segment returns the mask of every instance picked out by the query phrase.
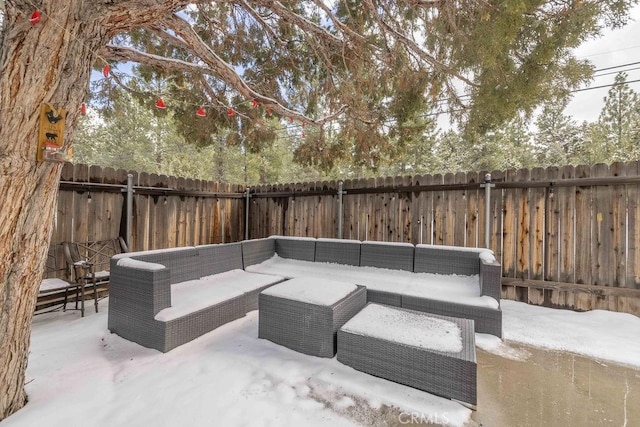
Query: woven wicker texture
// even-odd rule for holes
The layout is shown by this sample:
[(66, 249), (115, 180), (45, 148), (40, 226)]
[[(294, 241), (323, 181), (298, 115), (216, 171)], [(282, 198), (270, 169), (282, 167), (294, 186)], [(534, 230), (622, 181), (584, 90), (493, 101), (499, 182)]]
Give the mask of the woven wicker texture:
[(361, 258), (360, 265), (383, 268), (409, 271), (413, 271), (414, 253), (414, 247), (407, 245), (386, 245), (369, 242), (363, 242), (361, 246)]
[(259, 294), (259, 338), (267, 339), (275, 343), (305, 354), (322, 357), (334, 357), (336, 350), (336, 333), (339, 328), (366, 305), (366, 289), (360, 285), (357, 289), (332, 306), (322, 306), (263, 294)]
[(469, 320), (422, 313), (416, 313), (426, 317), (434, 317), (456, 323), (462, 331), (463, 349), (458, 353), (447, 353), (412, 346), (370, 336), (355, 334), (340, 329), (337, 334), (338, 349), (337, 360), (360, 371), (395, 382), (445, 397), (477, 405), (477, 369), (473, 321)]
[(448, 249), (442, 249), (435, 247), (431, 247), (427, 248), (418, 246), (415, 250), (414, 272), (419, 273), (451, 274), (468, 275), (475, 275), (479, 274), (480, 268), (479, 252), (465, 251), (459, 251)]
[(398, 293), (389, 292), (371, 289), (367, 287), (367, 302), (382, 304), (391, 306), (402, 307), (402, 295)]
[(279, 237), (275, 238), (276, 242), (275, 250), (279, 257), (313, 262), (315, 259), (315, 251), (316, 241), (309, 239), (302, 239), (290, 238), (278, 236)]
[(243, 269), (242, 254), (242, 248), (241, 243), (237, 243), (206, 245), (195, 247), (198, 251), (200, 259), (199, 268), (199, 277), (203, 277), (212, 275), (236, 269)]
[(197, 248), (190, 248), (177, 251), (168, 250), (156, 253), (141, 255), (132, 254), (131, 258), (142, 261), (161, 264), (171, 271), (171, 284), (177, 283), (185, 281), (199, 279), (200, 275), (201, 262)]
[(347, 241), (327, 240), (318, 239), (316, 242), (315, 251), (315, 262), (335, 263), (348, 265), (359, 266), (360, 264), (360, 242), (345, 240)]
[(501, 285), (502, 269), (500, 264), (496, 262), (487, 262), (481, 261), (480, 266), (480, 285), (481, 295), (486, 295), (492, 297), (498, 301), (500, 301), (501, 295)]
[(448, 301), (435, 300), (412, 296), (402, 295), (402, 307), (422, 312), (432, 313), (437, 315), (450, 316), (474, 320), (475, 332), (486, 333), (502, 338), (502, 313), (500, 308), (495, 309), (487, 307), (466, 305)]
[(275, 255), (275, 239), (261, 239), (241, 241), (243, 266), (245, 268), (254, 264), (258, 264), (271, 258)]

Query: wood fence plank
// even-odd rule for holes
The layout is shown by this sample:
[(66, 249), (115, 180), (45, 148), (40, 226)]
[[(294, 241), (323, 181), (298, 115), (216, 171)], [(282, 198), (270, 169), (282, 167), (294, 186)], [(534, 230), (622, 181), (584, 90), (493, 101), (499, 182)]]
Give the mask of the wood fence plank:
[[(612, 271), (615, 264), (613, 253), (612, 231), (613, 223), (612, 200), (610, 188), (604, 187), (595, 187), (592, 191), (592, 203), (593, 213), (591, 217), (593, 233), (591, 243), (592, 261), (591, 283), (608, 286), (612, 284), (612, 275), (607, 272)], [(593, 166), (593, 176), (598, 177), (605, 177), (610, 176), (609, 166), (602, 164), (598, 164)]]
[[(577, 186), (575, 190), (575, 207), (576, 217), (575, 221), (577, 233), (576, 231), (575, 258), (575, 266), (576, 283), (588, 284), (592, 284), (592, 249), (591, 245), (593, 232), (592, 213), (591, 187), (587, 186)], [(574, 299), (574, 304), (577, 310), (590, 310), (592, 307), (592, 299), (590, 295), (576, 295)], [(575, 174), (576, 178), (586, 178), (591, 176), (591, 168), (587, 166), (578, 166), (575, 170)]]
[[(511, 188), (503, 189), (504, 211), (503, 242), (503, 255), (502, 259), (503, 273), (503, 277), (516, 277), (516, 249), (517, 235), (518, 209), (516, 201), (516, 189)], [(508, 170), (505, 175), (505, 182), (515, 182), (516, 170)], [(515, 298), (515, 295), (511, 298)]]
[[(464, 192), (466, 202), (466, 206), (464, 207), (466, 214), (465, 218), (466, 222), (465, 231), (465, 246), (470, 247), (478, 247), (479, 243), (478, 228), (479, 219), (478, 202), (479, 204), (478, 195), (478, 189), (469, 189)], [(476, 172), (468, 172), (466, 178), (468, 183), (479, 183), (480, 181), (479, 174)]]
[[(520, 217), (517, 226), (518, 235), (517, 240), (516, 253), (518, 278), (529, 279), (531, 274), (531, 248), (530, 241), (532, 234), (530, 229), (531, 225), (530, 192), (528, 188), (520, 188), (517, 192), (517, 201), (519, 208)], [(519, 182), (525, 182), (530, 180), (530, 171), (522, 169), (517, 171), (515, 179)]]
[[(547, 196), (548, 189), (544, 188), (537, 188), (529, 190), (529, 196), (531, 200), (529, 204), (530, 208), (530, 231), (531, 235), (530, 240), (530, 279), (540, 280), (544, 278), (544, 254), (545, 224), (545, 216)], [(531, 172), (531, 182), (548, 181), (545, 169), (540, 168), (534, 168)]]
[[(576, 269), (575, 256), (576, 220), (576, 187), (560, 187), (555, 190), (555, 197), (559, 212), (559, 220), (558, 230), (560, 237), (559, 252), (558, 280), (564, 282), (575, 282), (575, 267)], [(575, 176), (575, 168), (572, 166), (563, 166), (559, 172), (559, 179), (563, 180), (568, 179), (573, 179)]]
[[(626, 232), (627, 226), (627, 185), (615, 185), (611, 187), (612, 193), (612, 227), (611, 229), (614, 264), (608, 267), (611, 271), (609, 277), (611, 281), (609, 286), (626, 287), (626, 281), (627, 247), (626, 249), (627, 236)], [(613, 176), (627, 176), (627, 171), (625, 163), (615, 163), (610, 166), (610, 171)]]
[[(90, 191), (82, 191), (80, 192), (75, 192), (74, 199), (74, 228), (71, 240), (74, 241), (88, 241), (88, 234), (89, 220), (88, 215), (90, 202), (89, 197)], [(77, 165), (74, 169), (74, 182), (88, 182), (89, 174), (89, 167), (86, 165)]]
[[(640, 193), (639, 186), (635, 184), (631, 184), (627, 187), (628, 209), (628, 242), (627, 255), (628, 259), (626, 272), (627, 278), (625, 283), (627, 287), (640, 289)], [(640, 162), (632, 162), (627, 165), (627, 176), (636, 176), (640, 175)]]
[[(490, 249), (493, 250), (497, 260), (501, 260), (502, 256), (503, 223), (504, 217), (503, 194), (501, 190), (494, 187), (491, 191), (491, 220)], [(502, 171), (491, 171), (492, 182), (502, 182), (504, 178)]]
[[(440, 245), (444, 245), (444, 233), (446, 209), (444, 199), (444, 191), (434, 191), (433, 198), (433, 244)], [(437, 173), (433, 178), (433, 185), (444, 184), (444, 177)]]

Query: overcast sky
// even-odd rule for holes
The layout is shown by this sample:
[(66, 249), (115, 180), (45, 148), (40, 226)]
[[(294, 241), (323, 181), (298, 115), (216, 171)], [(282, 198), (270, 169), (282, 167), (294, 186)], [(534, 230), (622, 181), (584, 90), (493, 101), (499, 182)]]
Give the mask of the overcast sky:
[[(576, 50), (577, 57), (590, 60), (594, 65), (596, 70), (640, 61), (640, 5), (631, 10), (631, 21), (622, 29), (606, 32), (603, 37), (586, 43)], [(603, 99), (610, 88), (603, 88), (583, 91), (575, 93), (572, 101), (565, 112), (574, 117), (578, 122), (596, 120), (603, 106)], [(603, 71), (597, 74), (615, 73), (593, 78), (589, 87), (608, 85), (612, 84), (618, 71), (630, 70), (626, 81), (640, 80), (640, 63), (626, 67)], [(640, 92), (640, 82), (629, 84), (636, 92)]]

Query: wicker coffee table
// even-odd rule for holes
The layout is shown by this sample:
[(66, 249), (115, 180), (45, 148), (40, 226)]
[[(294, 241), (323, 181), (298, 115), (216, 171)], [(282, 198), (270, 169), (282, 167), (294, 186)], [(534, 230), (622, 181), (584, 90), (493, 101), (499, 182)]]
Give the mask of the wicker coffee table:
[(366, 305), (366, 288), (348, 283), (326, 280), (319, 278), (301, 278), (293, 279), (273, 286), (261, 292), (259, 296), (259, 338), (263, 338), (305, 354), (323, 357), (333, 357), (336, 352), (336, 334), (339, 328)]
[(473, 320), (435, 315), (396, 307), (391, 307), (370, 303), (339, 330), (337, 336), (337, 360), (357, 370), (438, 395), (464, 402), (473, 406), (477, 405), (477, 369)]

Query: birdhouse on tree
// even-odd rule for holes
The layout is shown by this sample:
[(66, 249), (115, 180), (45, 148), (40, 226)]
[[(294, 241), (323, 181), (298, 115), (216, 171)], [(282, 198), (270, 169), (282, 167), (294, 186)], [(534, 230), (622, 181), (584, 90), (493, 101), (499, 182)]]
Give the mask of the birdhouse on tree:
[(40, 162), (46, 161), (53, 162), (63, 162), (69, 159), (68, 153), (63, 149), (64, 143), (64, 130), (66, 114), (65, 110), (61, 108), (56, 108), (52, 105), (48, 103), (41, 104), (38, 139), (37, 160)]

